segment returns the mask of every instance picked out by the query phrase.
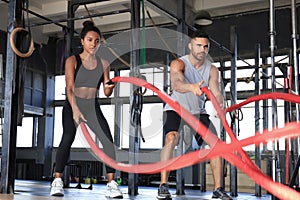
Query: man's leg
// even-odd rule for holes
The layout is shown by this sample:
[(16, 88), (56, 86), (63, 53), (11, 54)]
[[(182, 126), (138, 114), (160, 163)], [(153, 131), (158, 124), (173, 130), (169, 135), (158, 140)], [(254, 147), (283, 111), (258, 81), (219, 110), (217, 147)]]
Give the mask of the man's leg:
[[(161, 152), (161, 161), (165, 161), (168, 160), (173, 157), (173, 151), (177, 143), (178, 139), (178, 131), (180, 127), (181, 121), (181, 119), (179, 115), (174, 111), (164, 111), (163, 117), (164, 125), (164, 134), (166, 138), (165, 144)], [(169, 171), (162, 171), (161, 174), (161, 180), (160, 185), (158, 189), (158, 193), (157, 198), (160, 199), (171, 199), (171, 195), (169, 191), (168, 181)]]
[(210, 164), (213, 175), (214, 181), (214, 189), (212, 198), (215, 198), (225, 200), (232, 200), (232, 198), (228, 195), (226, 193), (223, 188), (221, 183), (222, 179), (222, 159), (221, 157), (217, 157), (210, 160)]
[[(168, 160), (173, 157), (173, 152), (174, 148), (177, 143), (178, 137), (178, 133), (174, 131), (170, 131), (172, 132), (168, 132), (166, 136), (166, 143), (164, 147), (161, 152), (161, 161), (165, 161)], [(169, 191), (168, 181), (169, 171), (162, 171), (161, 174), (161, 180), (160, 185), (158, 189), (158, 193), (157, 198), (160, 199), (172, 199), (171, 195)]]
[(213, 174), (214, 184), (214, 188), (215, 190), (223, 185), (221, 184), (222, 180), (222, 158), (220, 157), (215, 157), (217, 158), (212, 158), (210, 161), (210, 166)]
[[(172, 131), (174, 132), (171, 132), (167, 133), (166, 138), (166, 143), (161, 152), (161, 161), (165, 161), (168, 160), (173, 157), (173, 151), (177, 143), (178, 139), (178, 132)], [(160, 184), (167, 183), (168, 181), (169, 171), (162, 171), (161, 174), (161, 180)]]
[[(210, 160), (210, 166), (213, 174), (214, 184), (214, 189), (212, 198), (215, 198), (225, 200), (232, 200), (232, 198), (228, 195), (227, 195), (222, 186), (222, 174), (223, 176), (222, 169), (223, 171), (222, 163), (222, 159), (221, 157), (217, 157)], [(209, 115), (200, 115), (200, 119), (201, 121), (210, 131), (216, 135), (218, 135), (216, 129), (209, 119)]]

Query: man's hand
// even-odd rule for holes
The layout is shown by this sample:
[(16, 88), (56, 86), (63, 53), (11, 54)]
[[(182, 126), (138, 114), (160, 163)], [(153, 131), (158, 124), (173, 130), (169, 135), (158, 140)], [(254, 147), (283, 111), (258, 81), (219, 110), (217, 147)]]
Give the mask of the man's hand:
[(204, 82), (204, 80), (201, 81), (197, 83), (193, 84), (192, 85), (192, 92), (197, 96), (201, 96), (203, 93), (201, 89), (201, 86)]

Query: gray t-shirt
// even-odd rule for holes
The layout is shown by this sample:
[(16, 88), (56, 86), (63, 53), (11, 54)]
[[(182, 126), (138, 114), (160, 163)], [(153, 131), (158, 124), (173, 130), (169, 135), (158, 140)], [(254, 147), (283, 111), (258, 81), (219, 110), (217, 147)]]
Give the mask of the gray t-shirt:
[[(192, 84), (197, 83), (201, 81), (202, 80), (204, 80), (204, 84), (200, 87), (203, 87), (208, 86), (209, 76), (210, 71), (212, 62), (211, 63), (207, 58), (204, 64), (198, 69), (195, 68), (191, 63), (188, 55), (186, 55), (179, 58), (184, 62), (185, 66), (184, 75), (184, 82)], [(197, 96), (193, 93), (191, 92), (181, 93), (174, 90), (171, 95), (172, 99), (173, 99), (178, 102), (181, 106), (188, 110), (191, 114), (206, 114), (206, 111), (204, 107), (205, 99), (205, 95)], [(170, 105), (166, 104), (164, 110), (174, 110)]]

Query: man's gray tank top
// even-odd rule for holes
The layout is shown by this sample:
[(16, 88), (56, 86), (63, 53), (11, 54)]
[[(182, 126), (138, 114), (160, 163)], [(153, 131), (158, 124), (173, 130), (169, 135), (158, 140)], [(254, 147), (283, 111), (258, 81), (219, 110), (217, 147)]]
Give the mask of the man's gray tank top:
[[(201, 81), (202, 80), (204, 80), (204, 84), (200, 87), (203, 87), (208, 86), (209, 76), (211, 67), (211, 63), (207, 58), (204, 64), (198, 69), (195, 68), (192, 64), (189, 59), (189, 55), (186, 55), (179, 58), (180, 59), (184, 62), (185, 66), (184, 75), (184, 82), (192, 84), (197, 83)], [(204, 107), (205, 99), (205, 95), (197, 96), (192, 92), (181, 93), (174, 90), (173, 91), (170, 97), (176, 101), (183, 107), (188, 110), (191, 114), (206, 114), (206, 111)], [(173, 110), (173, 109), (170, 105), (166, 104), (164, 109), (165, 111), (169, 110)]]

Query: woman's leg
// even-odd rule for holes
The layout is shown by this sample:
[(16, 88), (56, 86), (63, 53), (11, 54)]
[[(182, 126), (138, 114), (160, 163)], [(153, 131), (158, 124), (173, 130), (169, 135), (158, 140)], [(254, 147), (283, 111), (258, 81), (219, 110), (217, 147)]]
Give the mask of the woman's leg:
[[(115, 147), (114, 145), (112, 136), (107, 121), (104, 116), (100, 109), (100, 105), (96, 99), (92, 102), (93, 104), (87, 100), (88, 105), (85, 106), (84, 116), (86, 117), (88, 126), (96, 135), (101, 142), (102, 146), (103, 146), (103, 150), (106, 155), (115, 160), (116, 157), (115, 152)], [(111, 198), (121, 198), (124, 196), (123, 195), (119, 188), (117, 183), (114, 181), (115, 175), (115, 169), (107, 165), (105, 165), (106, 169), (108, 182), (107, 186), (106, 195), (104, 196)]]
[(62, 174), (67, 163), (69, 158), (71, 146), (75, 138), (76, 133), (76, 129), (73, 118), (71, 106), (70, 107), (69, 103), (65, 103), (63, 110), (62, 116), (63, 132), (62, 138), (56, 154), (56, 162), (55, 173), (54, 177), (57, 178), (62, 177)]
[[(103, 147), (103, 151), (111, 158), (115, 160), (116, 158), (115, 146), (114, 145), (113, 140), (108, 123), (101, 110), (100, 111), (100, 106), (97, 100), (95, 103), (96, 118), (98, 123), (97, 123), (100, 127), (100, 131), (98, 132), (96, 132), (97, 137), (99, 138)], [(112, 180), (114, 179), (114, 175), (116, 170), (107, 165), (105, 166), (108, 177), (108, 180)]]
[[(107, 121), (104, 116), (101, 110), (100, 111), (100, 106), (97, 100), (95, 99), (91, 100), (90, 98), (89, 100), (77, 99), (77, 104), (81, 107), (81, 111), (84, 115), (87, 121), (88, 122), (86, 122), (89, 127), (96, 135), (99, 140), (100, 140), (103, 147), (103, 150), (106, 155), (115, 160), (116, 156), (115, 153), (115, 149), (112, 136)], [(114, 169), (107, 165), (105, 165), (107, 174), (109, 179), (114, 179), (114, 177), (115, 169)]]

